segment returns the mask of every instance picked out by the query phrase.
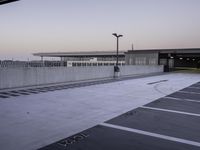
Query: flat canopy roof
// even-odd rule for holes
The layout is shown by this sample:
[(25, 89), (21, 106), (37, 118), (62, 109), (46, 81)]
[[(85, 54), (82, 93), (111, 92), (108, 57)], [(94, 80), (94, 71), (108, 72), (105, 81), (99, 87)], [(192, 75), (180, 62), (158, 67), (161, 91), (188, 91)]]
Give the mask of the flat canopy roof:
[(20, 0), (0, 0), (0, 5), (1, 5), (13, 2), (18, 1)]
[(125, 52), (126, 54), (135, 53), (153, 53), (151, 52), (160, 53), (169, 53), (184, 54), (189, 54), (193, 53), (193, 54), (197, 53), (200, 54), (200, 48), (181, 48), (179, 49), (152, 49), (136, 50), (129, 50), (126, 52)]
[[(103, 57), (107, 56), (108, 57), (112, 56), (116, 56), (116, 51), (90, 51), (92, 52), (86, 51), (82, 51), (84, 52), (59, 52), (43, 53), (36, 53), (32, 54), (35, 56), (46, 57)], [(125, 56), (125, 51), (119, 51), (119, 56)]]

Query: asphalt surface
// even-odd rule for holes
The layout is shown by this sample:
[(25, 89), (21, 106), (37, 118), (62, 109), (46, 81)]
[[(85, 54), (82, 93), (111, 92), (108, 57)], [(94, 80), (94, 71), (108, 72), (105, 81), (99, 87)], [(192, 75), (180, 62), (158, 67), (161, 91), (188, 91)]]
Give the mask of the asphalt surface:
[(112, 150), (110, 149), (119, 150), (200, 150), (200, 82), (199, 82), (188, 87), (147, 104), (143, 106), (130, 111), (105, 122), (94, 127), (61, 140), (47, 146), (39, 149), (40, 150)]

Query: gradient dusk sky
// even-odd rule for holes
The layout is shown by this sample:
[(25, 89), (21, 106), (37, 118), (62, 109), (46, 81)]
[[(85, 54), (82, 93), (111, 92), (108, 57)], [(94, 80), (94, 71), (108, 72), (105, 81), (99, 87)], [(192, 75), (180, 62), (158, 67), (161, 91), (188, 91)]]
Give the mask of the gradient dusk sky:
[(97, 51), (116, 50), (116, 40), (112, 34), (114, 32), (125, 35), (120, 40), (120, 50), (126, 50), (131, 49), (131, 44), (134, 43), (134, 49), (140, 49), (163, 48), (200, 48), (200, 0), (20, 0), (20, 1), (4, 5), (0, 5), (0, 60), (5, 59), (24, 60), (36, 58), (32, 56), (32, 53), (39, 52), (58, 52), (81, 51)]

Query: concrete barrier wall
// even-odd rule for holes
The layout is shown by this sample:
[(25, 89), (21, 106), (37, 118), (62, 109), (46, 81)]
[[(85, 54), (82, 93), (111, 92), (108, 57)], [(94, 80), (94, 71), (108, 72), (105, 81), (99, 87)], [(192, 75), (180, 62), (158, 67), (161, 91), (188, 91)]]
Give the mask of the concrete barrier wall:
[(120, 67), (120, 75), (123, 76), (134, 75), (143, 74), (154, 73), (159, 72), (163, 72), (163, 66), (151, 65), (126, 65), (128, 66), (124, 66)]
[[(114, 74), (114, 71), (113, 66), (100, 66), (96, 67), (53, 67), (23, 68), (0, 68), (0, 89), (29, 86), (40, 85), (56, 83), (69, 82), (85, 80), (97, 79), (104, 78), (112, 78)], [(130, 75), (142, 74), (158, 72), (163, 72), (163, 66), (122, 66), (121, 68), (120, 66), (121, 72), (121, 76)]]

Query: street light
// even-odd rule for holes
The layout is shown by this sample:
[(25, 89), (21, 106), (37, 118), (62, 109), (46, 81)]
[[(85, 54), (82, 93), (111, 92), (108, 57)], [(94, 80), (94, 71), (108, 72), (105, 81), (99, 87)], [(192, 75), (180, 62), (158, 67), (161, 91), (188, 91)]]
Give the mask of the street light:
[(113, 33), (112, 35), (114, 35), (117, 39), (117, 52), (116, 57), (117, 57), (116, 62), (116, 66), (118, 69), (118, 60), (119, 54), (118, 56), (119, 50), (119, 37), (122, 37), (124, 35), (117, 35), (117, 33)]

